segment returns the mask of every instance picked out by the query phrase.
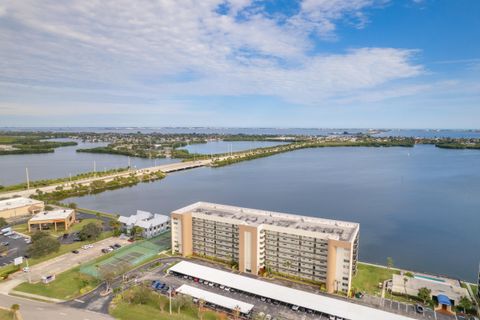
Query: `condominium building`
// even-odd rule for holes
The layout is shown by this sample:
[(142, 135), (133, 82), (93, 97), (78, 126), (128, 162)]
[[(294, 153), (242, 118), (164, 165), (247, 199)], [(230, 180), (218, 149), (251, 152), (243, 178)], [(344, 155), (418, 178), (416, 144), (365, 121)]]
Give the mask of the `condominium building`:
[(324, 283), (328, 292), (342, 291), (347, 292), (351, 289), (351, 280), (357, 269), (359, 234), (359, 224), (355, 223), (252, 209), (202, 202), (198, 202), (171, 212), (172, 224), (172, 252), (188, 256), (193, 255), (204, 256), (237, 264), (241, 272), (256, 274), (263, 270), (292, 277), (296, 277), (315, 282)]

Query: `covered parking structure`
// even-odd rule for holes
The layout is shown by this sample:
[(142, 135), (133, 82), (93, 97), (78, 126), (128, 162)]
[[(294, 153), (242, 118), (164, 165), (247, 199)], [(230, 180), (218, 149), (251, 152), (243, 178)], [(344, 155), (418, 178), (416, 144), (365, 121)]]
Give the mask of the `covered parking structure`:
[(197, 299), (201, 299), (205, 302), (224, 309), (232, 313), (237, 307), (239, 312), (244, 315), (249, 315), (254, 306), (254, 305), (241, 301), (234, 299), (221, 295), (207, 291), (184, 284), (175, 290), (177, 291), (175, 292), (190, 296)]
[(186, 261), (183, 261), (170, 268), (170, 272), (175, 275), (184, 275), (200, 279), (220, 285), (223, 285), (248, 294), (266, 298), (290, 306), (297, 306), (313, 312), (320, 315), (329, 316), (334, 316), (338, 319), (353, 320), (370, 320), (374, 319), (389, 320), (406, 320), (411, 318), (404, 316), (341, 300), (311, 293), (244, 276), (197, 264)]

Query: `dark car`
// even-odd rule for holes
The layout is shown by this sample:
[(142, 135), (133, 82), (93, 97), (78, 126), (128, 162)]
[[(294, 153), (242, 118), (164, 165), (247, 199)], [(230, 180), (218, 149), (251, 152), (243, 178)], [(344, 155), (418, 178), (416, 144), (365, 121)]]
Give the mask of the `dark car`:
[(416, 306), (415, 304), (415, 309), (417, 313), (423, 314), (424, 313), (424, 309), (423, 306), (422, 306), (418, 304)]
[(71, 252), (75, 254), (79, 254), (80, 252), (77, 250), (72, 250)]
[(117, 248), (121, 248), (121, 245), (117, 243), (113, 245), (113, 247), (119, 249)]

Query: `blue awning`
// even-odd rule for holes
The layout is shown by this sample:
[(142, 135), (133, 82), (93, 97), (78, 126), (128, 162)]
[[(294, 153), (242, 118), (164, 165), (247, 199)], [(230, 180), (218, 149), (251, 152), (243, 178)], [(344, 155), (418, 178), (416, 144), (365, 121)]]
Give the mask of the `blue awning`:
[(448, 297), (448, 296), (440, 294), (437, 296), (438, 302), (438, 303), (444, 305), (449, 306), (453, 305), (451, 303), (451, 301)]

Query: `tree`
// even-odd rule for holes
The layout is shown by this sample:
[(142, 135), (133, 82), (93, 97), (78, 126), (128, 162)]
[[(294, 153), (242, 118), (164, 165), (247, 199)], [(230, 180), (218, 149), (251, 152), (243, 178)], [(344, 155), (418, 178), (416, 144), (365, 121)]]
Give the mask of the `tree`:
[(105, 265), (97, 267), (100, 279), (104, 281), (105, 283), (105, 292), (109, 293), (108, 292), (111, 290), (111, 285), (114, 280), (116, 276), (116, 274), (115, 269), (109, 267)]
[(54, 209), (53, 206), (47, 205), (44, 207), (45, 212), (46, 211), (52, 211)]
[(121, 230), (121, 224), (118, 220), (112, 219), (109, 222), (110, 227), (113, 229), (113, 234), (114, 236), (118, 236), (120, 235), (122, 231)]
[(240, 307), (237, 305), (233, 308), (232, 312), (233, 310), (233, 316), (235, 320), (239, 319), (240, 315), (240, 311), (241, 311)]
[(203, 320), (204, 312), (203, 308), (205, 303), (204, 299), (200, 298), (198, 301), (198, 316), (200, 320)]
[(11, 312), (13, 316), (13, 319), (17, 319), (17, 312), (19, 311), (20, 307), (20, 305), (18, 304), (12, 304), (10, 308)]
[(39, 231), (32, 235), (32, 241), (31, 245), (27, 248), (27, 254), (33, 258), (42, 257), (51, 253), (56, 252), (60, 249), (60, 242), (56, 239), (52, 238), (51, 236), (44, 232)]
[(423, 302), (425, 305), (431, 298), (431, 290), (425, 287), (421, 287), (423, 288), (418, 289), (418, 295), (417, 293), (418, 298), (420, 298)]
[(466, 313), (466, 310), (472, 309), (473, 305), (470, 299), (469, 300), (466, 296), (462, 296), (459, 301), (458, 307), (462, 308), (464, 313)]
[(131, 236), (135, 238), (139, 238), (141, 237), (143, 232), (143, 228), (142, 228), (138, 226), (134, 226), (131, 230)]
[(88, 240), (95, 239), (99, 237), (102, 231), (102, 228), (101, 223), (95, 222), (90, 222), (82, 228), (79, 232), (79, 238), (83, 241)]
[(407, 295), (407, 292), (406, 285), (409, 279), (406, 277), (404, 277), (403, 280), (405, 295)]
[(389, 269), (393, 268), (394, 264), (393, 258), (391, 257), (387, 257), (387, 268)]
[(7, 223), (5, 218), (1, 217), (0, 218), (0, 228), (6, 227), (5, 226), (9, 223)]
[(159, 308), (162, 311), (160, 312), (164, 312), (165, 306), (166, 308), (167, 301), (168, 300), (163, 297), (164, 296), (158, 295), (157, 297), (157, 301)]
[(77, 209), (77, 204), (72, 202), (73, 203), (69, 203), (68, 207), (72, 209)]

